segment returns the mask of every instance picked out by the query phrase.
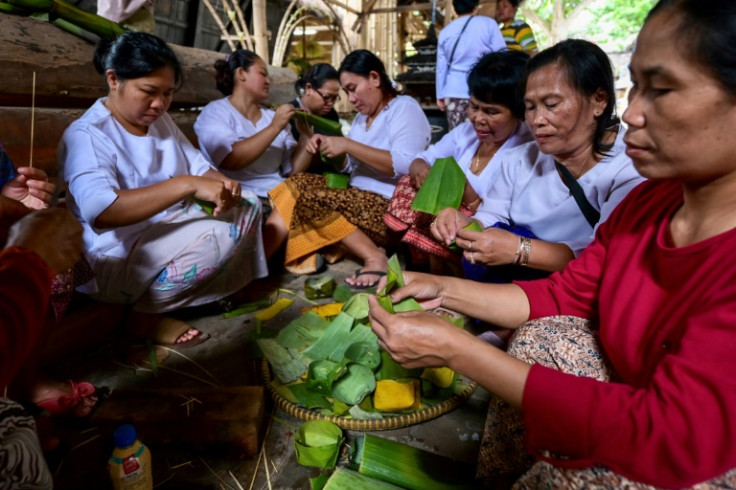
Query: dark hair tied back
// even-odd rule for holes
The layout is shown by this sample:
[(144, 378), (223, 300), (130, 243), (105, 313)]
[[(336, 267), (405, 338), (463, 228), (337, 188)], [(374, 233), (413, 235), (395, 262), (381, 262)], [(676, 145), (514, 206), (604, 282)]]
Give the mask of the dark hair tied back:
[(660, 0), (647, 15), (647, 22), (658, 13), (672, 12), (676, 16), (674, 21), (679, 22), (678, 31), (679, 39), (674, 40), (689, 56), (692, 60), (709, 70), (728, 92), (736, 96), (736, 3), (732, 0)]
[(260, 58), (257, 54), (251, 51), (243, 49), (238, 49), (226, 58), (218, 60), (214, 63), (216, 83), (217, 88), (223, 95), (228, 96), (232, 94), (234, 86), (234, 73), (239, 67), (246, 71)]
[(479, 0), (453, 0), (452, 2), (453, 8), (457, 15), (464, 15), (472, 13), (479, 4)]
[(318, 63), (310, 68), (306, 74), (299, 77), (295, 83), (295, 90), (298, 95), (303, 95), (307, 83), (309, 83), (313, 88), (318, 89), (328, 80), (335, 80), (339, 81), (339, 77), (336, 69), (327, 63)]
[(381, 92), (387, 97), (393, 97), (397, 95), (396, 89), (388, 76), (383, 62), (373, 53), (364, 49), (360, 49), (351, 52), (345, 57), (340, 66), (338, 72), (340, 75), (344, 72), (348, 72), (368, 78), (371, 72), (375, 72), (379, 75)]
[(601, 155), (606, 155), (609, 148), (603, 144), (603, 138), (606, 130), (618, 123), (618, 118), (615, 114), (616, 103), (613, 72), (611, 63), (605, 52), (597, 45), (588, 41), (577, 39), (569, 39), (560, 42), (542, 51), (528, 62), (526, 77), (523, 84), (525, 88), (529, 76), (536, 71), (549, 65), (558, 64), (566, 73), (571, 84), (579, 94), (588, 97), (595, 95), (600, 89), (606, 93), (608, 100), (606, 106), (601, 116), (597, 120), (594, 134), (593, 147), (594, 152)]
[(96, 70), (101, 74), (105, 74), (107, 70), (112, 69), (121, 81), (144, 77), (163, 67), (169, 67), (174, 71), (176, 85), (178, 89), (183, 82), (183, 74), (180, 63), (172, 49), (161, 39), (151, 34), (134, 31), (130, 31), (111, 39), (102, 39), (97, 43), (94, 53), (93, 60)]
[(525, 109), (520, 83), (523, 79), (529, 55), (522, 51), (510, 50), (505, 50), (488, 53), (482, 56), (471, 69), (468, 75), (467, 80), (470, 94), (481, 102), (492, 104), (497, 104), (507, 107), (516, 118), (523, 120)]

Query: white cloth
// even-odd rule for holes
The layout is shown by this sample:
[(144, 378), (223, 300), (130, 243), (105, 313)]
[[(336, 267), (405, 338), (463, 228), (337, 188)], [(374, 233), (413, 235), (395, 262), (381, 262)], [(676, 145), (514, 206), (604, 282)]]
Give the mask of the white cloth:
[[(267, 127), (273, 119), (274, 111), (261, 108), (261, 118), (254, 124), (240, 113), (230, 102), (229, 96), (207, 104), (195, 122), (194, 127), (202, 152), (216, 167), (220, 167), (221, 163), (232, 151), (233, 145), (237, 142), (253, 136)], [(259, 197), (267, 198), (267, 192), (283, 181), (292, 170), (291, 153), (297, 143), (291, 134), (288, 125), (276, 137), (262, 155), (249, 165), (237, 170), (220, 169), (220, 171), (229, 177), (240, 182), (244, 188), (253, 192)]]
[(192, 145), (166, 113), (150, 126), (147, 136), (134, 136), (117, 122), (104, 104), (104, 99), (99, 99), (82, 116), (68, 127), (59, 143), (58, 155), (69, 190), (66, 200), (68, 208), (78, 217), (84, 228), (84, 247), (91, 266), (98, 255), (126, 257), (140, 234), (153, 224), (166, 218), (178, 210), (181, 206), (173, 206), (140, 223), (113, 229), (98, 229), (94, 227), (95, 219), (117, 199), (116, 191), (145, 187), (179, 175), (202, 175), (212, 168), (199, 151)]
[[(472, 67), (483, 54), (508, 49), (496, 21), (483, 15), (476, 15), (471, 17), (461, 17), (455, 20), (441, 30), (438, 39), (438, 44), (436, 64), (436, 94), (438, 99), (449, 98), (456, 98), (465, 99), (469, 98), (469, 91), (467, 83), (467, 75)], [(452, 61), (449, 67), (452, 50), (459, 35), (460, 37)], [(467, 21), (470, 22), (460, 36), (460, 32)]]
[(431, 166), (438, 159), (452, 156), (463, 171), (469, 184), (482, 200), (486, 198), (495, 179), (504, 156), (510, 150), (518, 146), (533, 140), (532, 136), (525, 122), (520, 122), (515, 130), (498, 150), (478, 176), (469, 170), (475, 154), (480, 144), (472, 122), (465, 121), (448, 133), (439, 141), (415, 157), (421, 158)]
[(159, 313), (182, 307), (206, 303), (235, 292), (253, 279), (268, 274), (262, 244), (260, 202), (254, 194), (244, 190), (242, 204), (214, 219), (196, 205), (182, 202), (136, 224), (108, 229), (98, 229), (93, 225), (97, 217), (117, 199), (116, 191), (146, 187), (180, 175), (202, 175), (212, 168), (200, 152), (195, 149), (166, 113), (150, 125), (146, 136), (133, 136), (118, 123), (100, 99), (64, 132), (58, 152), (68, 186), (67, 205), (83, 225), (85, 255), (95, 274), (95, 278), (78, 289), (102, 301), (134, 303), (139, 311)]
[(635, 186), (645, 180), (635, 169), (631, 160), (624, 152), (623, 131), (620, 132), (610, 153), (577, 180), (590, 204), (600, 212), (600, 220), (595, 229), (590, 226), (556, 169), (553, 156), (541, 153), (535, 141), (521, 146), (507, 153), (501, 163), (499, 172), (491, 188), (489, 197), (483, 202), (474, 216), (487, 228), (498, 221), (525, 228), (541, 239), (549, 242), (564, 243), (577, 255), (591, 243), (598, 225), (604, 222), (619, 203)]
[(142, 8), (153, 14), (154, 10), (153, 0), (98, 0), (97, 5), (97, 15), (116, 22), (120, 23), (125, 21)]
[(359, 189), (376, 193), (390, 200), (399, 178), (408, 172), (409, 166), (415, 155), (425, 149), (431, 140), (431, 130), (428, 120), (416, 100), (408, 96), (397, 96), (388, 103), (376, 117), (370, 128), (366, 129), (367, 116), (361, 113), (356, 116), (347, 137), (359, 143), (379, 149), (390, 151), (394, 169), (394, 175), (390, 176), (377, 171), (349, 155), (346, 171), (351, 173), (350, 185)]

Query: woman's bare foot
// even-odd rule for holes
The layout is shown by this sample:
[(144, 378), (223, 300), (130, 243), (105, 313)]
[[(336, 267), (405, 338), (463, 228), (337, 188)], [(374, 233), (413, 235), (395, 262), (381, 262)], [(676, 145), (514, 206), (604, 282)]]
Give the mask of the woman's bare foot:
[(137, 312), (132, 312), (125, 327), (133, 334), (143, 338), (149, 339), (156, 343), (163, 345), (172, 345), (192, 343), (198, 340), (198, 336), (205, 340), (205, 334), (182, 321), (173, 318), (160, 315)]

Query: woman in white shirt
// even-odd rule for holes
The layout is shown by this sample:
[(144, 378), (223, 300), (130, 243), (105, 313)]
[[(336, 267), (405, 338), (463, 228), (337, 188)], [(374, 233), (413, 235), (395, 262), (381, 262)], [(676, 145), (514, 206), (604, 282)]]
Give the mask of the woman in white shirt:
[[(159, 342), (181, 345), (202, 342), (208, 335), (159, 314), (179, 308), (212, 302), (235, 292), (253, 279), (267, 275), (260, 230), (260, 202), (252, 192), (242, 191), (239, 183), (214, 170), (174, 124), (167, 112), (174, 92), (182, 83), (181, 67), (174, 53), (161, 39), (146, 33), (128, 32), (110, 41), (101, 41), (95, 51), (95, 67), (105, 76), (109, 89), (108, 96), (100, 99), (65, 131), (59, 149), (59, 156), (68, 185), (67, 204), (83, 225), (85, 255), (94, 272), (94, 280), (80, 288), (100, 301), (132, 304), (134, 310), (128, 321), (130, 330)], [(212, 215), (201, 208), (212, 205)]]
[(363, 268), (345, 282), (356, 288), (366, 288), (374, 286), (386, 269), (387, 258), (381, 246), (387, 244), (388, 236), (383, 217), (397, 181), (414, 156), (428, 146), (431, 134), (430, 126), (419, 104), (411, 97), (397, 95), (379, 58), (367, 50), (356, 50), (343, 60), (339, 70), (341, 86), (358, 112), (347, 137), (314, 135), (307, 148), (312, 154), (320, 152), (329, 158), (348, 155), (345, 171), (350, 173), (350, 188), (328, 188), (324, 176), (301, 174), (289, 179), (269, 193), (276, 211), (269, 218), (287, 240), (285, 261), (287, 269), (294, 273), (312, 273), (320, 267), (316, 254), (323, 247), (340, 243), (363, 262)]
[(215, 62), (217, 88), (226, 96), (208, 104), (197, 118), (194, 127), (202, 151), (223, 174), (240, 182), (244, 189), (252, 191), (267, 204), (267, 192), (283, 181), (285, 176), (297, 173), (307, 168), (312, 158), (304, 149), (309, 138), (308, 132), (297, 142), (290, 133), (289, 122), (295, 110), (291, 104), (283, 104), (275, 111), (262, 107), (269, 95), (269, 81), (266, 63), (256, 54), (240, 48), (224, 59)]
[(429, 255), (430, 269), (433, 273), (444, 273), (449, 265), (451, 272), (455, 273), (459, 267), (459, 255), (455, 254), (442, 243), (433, 239), (430, 229), (430, 222), (435, 218), (431, 215), (412, 210), (411, 204), (437, 159), (453, 157), (465, 175), (465, 186), (460, 209), (464, 214), (473, 215), (489, 193), (502, 159), (512, 149), (531, 140), (531, 135), (524, 121), (524, 103), (517, 87), (524, 74), (529, 56), (520, 51), (500, 51), (484, 54), (468, 73), (468, 83), (471, 95), (468, 113), (469, 119), (455, 128), (413, 160), (405, 176), (400, 179), (383, 220), (392, 231), (405, 233), (401, 240)]
[[(611, 127), (615, 105), (612, 68), (609, 59), (599, 47), (587, 41), (567, 40), (545, 50), (529, 61), (525, 86), (526, 121), (536, 141), (516, 148), (504, 157), (497, 179), (474, 217), (486, 229), (482, 232), (462, 230), (471, 219), (451, 208), (439, 212), (433, 231), (434, 237), (448, 244), (454, 240), (464, 251), (466, 277), (491, 282), (505, 282), (513, 279), (537, 277), (561, 269), (591, 242), (597, 227), (629, 192), (643, 180), (625, 154), (621, 131)], [(479, 267), (481, 266), (512, 266), (506, 269)]]
[(468, 72), (481, 56), (489, 52), (506, 50), (506, 45), (498, 25), (494, 19), (483, 15), (477, 15), (478, 0), (452, 0), (453, 7), (458, 17), (439, 32), (436, 63), (436, 95), (438, 108), (446, 112), (449, 131), (467, 119), (466, 111), (469, 103), (469, 92), (467, 81)]

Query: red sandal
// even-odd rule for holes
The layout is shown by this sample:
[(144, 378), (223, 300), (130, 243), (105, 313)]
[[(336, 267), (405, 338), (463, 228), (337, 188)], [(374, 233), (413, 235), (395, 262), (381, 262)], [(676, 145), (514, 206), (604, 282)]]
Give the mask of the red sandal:
[(96, 391), (95, 386), (87, 382), (81, 382), (76, 384), (70, 380), (69, 382), (72, 388), (72, 394), (46, 400), (36, 403), (36, 405), (53, 415), (62, 416), (75, 416), (75, 410), (83, 399), (95, 395)]

